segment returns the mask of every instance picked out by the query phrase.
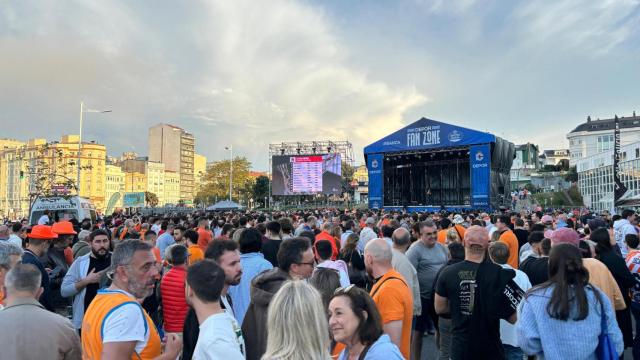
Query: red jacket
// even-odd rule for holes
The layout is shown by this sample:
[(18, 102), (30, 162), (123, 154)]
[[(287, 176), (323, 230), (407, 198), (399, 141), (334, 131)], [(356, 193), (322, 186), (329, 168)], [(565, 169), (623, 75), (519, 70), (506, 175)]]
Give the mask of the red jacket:
[(186, 267), (174, 267), (165, 274), (161, 280), (160, 289), (163, 307), (164, 323), (164, 328), (166, 332), (182, 332), (186, 315), (188, 310), (188, 306), (186, 302), (185, 295)]

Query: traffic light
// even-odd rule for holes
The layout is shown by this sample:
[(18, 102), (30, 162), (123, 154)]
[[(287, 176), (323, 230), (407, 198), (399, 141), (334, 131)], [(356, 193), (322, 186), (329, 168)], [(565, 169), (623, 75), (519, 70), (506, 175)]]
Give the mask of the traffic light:
[(20, 179), (24, 179), (24, 171), (21, 170), (19, 174), (20, 178)]

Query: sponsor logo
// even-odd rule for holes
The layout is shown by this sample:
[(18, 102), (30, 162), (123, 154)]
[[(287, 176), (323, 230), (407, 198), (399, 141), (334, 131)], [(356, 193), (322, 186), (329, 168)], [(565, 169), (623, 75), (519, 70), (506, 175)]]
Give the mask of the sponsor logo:
[(484, 159), (484, 155), (482, 151), (477, 151), (477, 154), (476, 152), (475, 157), (476, 161), (483, 161)]
[(383, 142), (383, 146), (398, 145), (400, 144), (400, 141), (396, 140), (394, 141), (387, 141)]
[(476, 169), (477, 168), (487, 168), (488, 166), (488, 164), (486, 163), (481, 163), (479, 164), (473, 164), (472, 168)]
[(379, 164), (377, 160), (378, 159), (375, 159), (371, 161), (371, 167), (375, 169), (376, 168), (377, 168)]
[(460, 132), (456, 130), (453, 130), (453, 131), (449, 133), (448, 138), (450, 142), (454, 142), (454, 143), (459, 141), (462, 140), (463, 136), (464, 135)]

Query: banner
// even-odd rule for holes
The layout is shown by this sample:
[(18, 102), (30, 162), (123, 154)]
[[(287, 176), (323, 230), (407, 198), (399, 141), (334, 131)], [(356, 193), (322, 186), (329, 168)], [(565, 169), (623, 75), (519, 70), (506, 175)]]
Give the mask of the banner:
[(145, 203), (145, 193), (143, 192), (132, 192), (128, 193), (125, 193), (123, 199), (123, 207), (126, 208), (135, 208), (144, 207)]
[(616, 114), (614, 121), (614, 152), (613, 165), (614, 187), (614, 207), (618, 205), (620, 200), (627, 191), (626, 187), (621, 181), (619, 175), (619, 162), (621, 157), (620, 146), (620, 137), (619, 120)]
[(383, 207), (383, 162), (384, 154), (369, 154), (367, 158), (368, 179), (369, 201), (369, 208), (378, 209)]
[(490, 144), (474, 145), (470, 147), (470, 155), (471, 200), (470, 202), (472, 207), (481, 208), (489, 208), (490, 204), (490, 172), (491, 174)]

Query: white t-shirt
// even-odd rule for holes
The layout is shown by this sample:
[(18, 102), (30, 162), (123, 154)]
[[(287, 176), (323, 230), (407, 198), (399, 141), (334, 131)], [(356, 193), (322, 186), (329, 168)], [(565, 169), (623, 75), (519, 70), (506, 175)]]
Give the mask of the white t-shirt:
[(144, 314), (144, 310), (132, 295), (122, 290), (103, 290), (106, 292), (118, 292), (126, 295), (131, 298), (132, 303), (126, 303), (115, 309), (107, 315), (103, 321), (103, 343), (116, 342), (123, 342), (136, 341), (135, 352), (140, 353), (146, 346), (149, 339), (149, 331), (147, 322)]
[(48, 225), (49, 221), (49, 217), (47, 215), (43, 215), (39, 218), (38, 223), (38, 225)]
[[(518, 338), (515, 324), (512, 324), (505, 320), (501, 319), (500, 322), (500, 328), (501, 340), (503, 344), (507, 344), (518, 348)], [(510, 265), (506, 264), (502, 264), (502, 268), (514, 270), (516, 274), (513, 280), (524, 292), (528, 291), (532, 286), (528, 277), (523, 271), (517, 269), (513, 269)], [(520, 304), (517, 306), (520, 307)]]
[(216, 359), (225, 360), (241, 360), (245, 359), (245, 344), (241, 329), (234, 318), (224, 311), (210, 316), (200, 325), (200, 332), (193, 355), (193, 360), (212, 360)]

